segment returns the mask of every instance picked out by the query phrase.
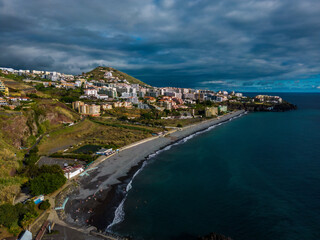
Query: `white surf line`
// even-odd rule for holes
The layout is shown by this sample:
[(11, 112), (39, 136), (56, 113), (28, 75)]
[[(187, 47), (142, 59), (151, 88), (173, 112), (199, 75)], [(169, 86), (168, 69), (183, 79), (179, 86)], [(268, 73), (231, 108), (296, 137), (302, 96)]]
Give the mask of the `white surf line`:
[(246, 114), (248, 112), (244, 112), (237, 115), (226, 120), (215, 124), (203, 130), (201, 130), (181, 139), (169, 145), (164, 148), (159, 150), (154, 153), (149, 155), (143, 163), (141, 168), (135, 173), (129, 183), (127, 184), (126, 189), (126, 194), (115, 211), (115, 216), (112, 222), (107, 226), (106, 231), (111, 232), (111, 228), (115, 225), (121, 223), (124, 219), (125, 215), (124, 208), (124, 204), (127, 198), (128, 194), (128, 193), (132, 188), (132, 183), (135, 177), (141, 172), (148, 162), (148, 160), (156, 156), (162, 152), (169, 150), (173, 147), (172, 146), (178, 145), (186, 142), (196, 136), (205, 132), (209, 131), (213, 129), (217, 126), (219, 126), (228, 122), (232, 120), (240, 117)]

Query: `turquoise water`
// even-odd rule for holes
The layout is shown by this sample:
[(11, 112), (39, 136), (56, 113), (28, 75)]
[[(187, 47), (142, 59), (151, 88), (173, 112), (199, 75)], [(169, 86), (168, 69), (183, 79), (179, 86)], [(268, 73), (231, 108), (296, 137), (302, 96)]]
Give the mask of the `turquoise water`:
[(112, 230), (121, 234), (133, 236), (137, 239), (193, 239), (200, 235), (216, 232), (229, 236), (236, 240), (269, 240), (320, 239), (320, 95), (312, 94), (281, 94), (284, 98), (298, 105), (300, 110), (282, 113), (252, 113), (217, 127), (212, 130), (196, 136), (185, 143), (174, 146), (169, 150), (165, 151), (150, 159), (144, 169), (134, 178), (131, 189), (124, 204), (125, 217), (121, 223), (113, 226)]

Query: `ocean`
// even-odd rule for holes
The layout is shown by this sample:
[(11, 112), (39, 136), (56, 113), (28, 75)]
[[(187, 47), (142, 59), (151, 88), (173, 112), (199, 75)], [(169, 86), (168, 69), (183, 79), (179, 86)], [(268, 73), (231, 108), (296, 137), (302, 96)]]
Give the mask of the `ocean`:
[(320, 94), (280, 93), (283, 98), (297, 105), (299, 110), (284, 112), (267, 112), (251, 113), (216, 127), (201, 134), (196, 135), (183, 143), (174, 145), (168, 151), (163, 151), (148, 159), (142, 170), (134, 177), (123, 205), (123, 209), (117, 209), (122, 221), (109, 229), (122, 235), (129, 235), (137, 239), (177, 239), (193, 239), (214, 232), (228, 236), (235, 240), (292, 240), (297, 239), (316, 240), (320, 239)]

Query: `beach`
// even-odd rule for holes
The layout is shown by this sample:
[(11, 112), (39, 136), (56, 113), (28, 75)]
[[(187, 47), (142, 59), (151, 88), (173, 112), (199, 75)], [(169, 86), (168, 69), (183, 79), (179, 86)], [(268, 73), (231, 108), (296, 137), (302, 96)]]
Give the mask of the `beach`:
[(158, 151), (180, 141), (185, 141), (187, 137), (199, 132), (203, 131), (211, 127), (230, 120), (245, 114), (245, 110), (239, 110), (222, 116), (218, 118), (208, 120), (173, 131), (164, 136), (153, 137), (123, 148), (117, 153), (109, 157), (100, 157), (96, 163), (92, 165), (86, 174), (77, 180), (78, 186), (68, 195), (69, 199), (65, 207), (65, 212), (64, 221), (68, 224), (79, 227), (91, 225), (96, 227), (101, 230), (113, 222), (115, 211), (125, 196), (127, 191), (128, 184), (136, 172), (140, 169), (143, 164), (144, 160), (150, 157)]

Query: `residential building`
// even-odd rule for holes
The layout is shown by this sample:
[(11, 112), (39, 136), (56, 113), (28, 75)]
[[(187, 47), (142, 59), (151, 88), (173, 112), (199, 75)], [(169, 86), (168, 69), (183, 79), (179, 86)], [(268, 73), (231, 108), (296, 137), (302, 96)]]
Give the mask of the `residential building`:
[(113, 105), (114, 108), (124, 107), (125, 108), (132, 108), (132, 103), (130, 102), (114, 102)]
[(8, 105), (7, 101), (3, 98), (0, 98), (0, 106), (7, 106)]
[(150, 109), (149, 105), (147, 104), (145, 104), (141, 102), (139, 102), (138, 105), (138, 109)]
[(3, 81), (0, 80), (0, 92), (2, 92), (6, 95), (9, 95), (9, 90), (5, 85), (3, 82)]
[(80, 101), (77, 101), (72, 103), (72, 108), (77, 111), (79, 111), (77, 110), (81, 107), (79, 106), (85, 105), (84, 102)]
[(96, 89), (93, 87), (89, 87), (85, 89), (84, 90), (85, 95), (90, 96), (97, 96), (98, 92), (97, 89)]
[(200, 101), (204, 101), (205, 94), (201, 93), (196, 93), (195, 95), (195, 99)]
[(111, 110), (113, 108), (111, 104), (105, 104), (101, 105), (102, 110)]
[(144, 98), (148, 103), (152, 103), (156, 102), (156, 98), (149, 96), (145, 96)]
[(79, 113), (83, 115), (98, 116), (100, 115), (100, 105), (90, 104), (84, 104), (86, 103), (79, 101), (77, 101), (72, 103), (73, 109), (74, 109), (79, 112)]

